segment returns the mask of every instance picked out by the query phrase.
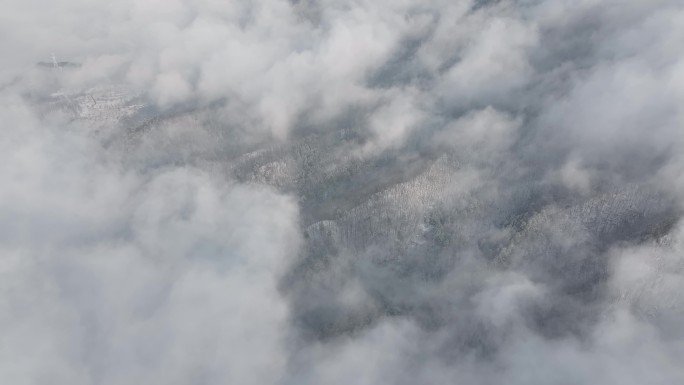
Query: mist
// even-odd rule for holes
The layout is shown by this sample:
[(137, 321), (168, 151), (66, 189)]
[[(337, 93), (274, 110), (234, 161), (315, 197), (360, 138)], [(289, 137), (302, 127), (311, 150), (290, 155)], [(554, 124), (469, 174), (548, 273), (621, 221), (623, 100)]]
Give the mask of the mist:
[(681, 224), (684, 176), (684, 5), (674, 0), (325, 1), (309, 0), (37, 1), (6, 0), (0, 7), (0, 122), (0, 382), (15, 384), (479, 384), (684, 384), (684, 228)]

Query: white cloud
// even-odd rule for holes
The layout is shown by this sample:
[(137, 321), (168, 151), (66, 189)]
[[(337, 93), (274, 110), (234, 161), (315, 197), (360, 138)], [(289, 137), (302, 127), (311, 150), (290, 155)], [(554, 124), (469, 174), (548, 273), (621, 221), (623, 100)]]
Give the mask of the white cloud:
[[(684, 163), (681, 153), (684, 91), (684, 10), (679, 0), (629, 1), (469, 1), (208, 0), (66, 1), (7, 0), (0, 8), (0, 46), (4, 50), (0, 79), (0, 359), (0, 382), (15, 384), (355, 383), (672, 384), (683, 382), (682, 273), (680, 213)], [(418, 235), (387, 231), (398, 239), (371, 239), (375, 244), (357, 252), (322, 250), (310, 270), (298, 275), (304, 247), (298, 211), (331, 222), (353, 208), (368, 224), (382, 223), (358, 201), (372, 195), (380, 213), (389, 204), (404, 224), (413, 184), (433, 197), (419, 203)], [(289, 192), (233, 180), (231, 170), (252, 160), (262, 175), (251, 180), (279, 179)], [(117, 93), (132, 89), (133, 113), (116, 115)], [(322, 191), (297, 191), (296, 183), (317, 183), (326, 181)], [(316, 290), (292, 289), (286, 280), (302, 279)], [(50, 69), (52, 52), (58, 60), (80, 64)], [(429, 178), (409, 180), (425, 169)], [(387, 202), (381, 196), (399, 183)], [(123, 87), (95, 95), (115, 83)], [(394, 218), (383, 211), (382, 226)]]
[(87, 139), (69, 126), (58, 126), (37, 120), (19, 100), (5, 98), (1, 113), (11, 123), (4, 136), (0, 177), (5, 181), (0, 205), (2, 293), (0, 326), (7, 337), (0, 344), (0, 378), (17, 384), (56, 383), (89, 384), (151, 383), (168, 384), (193, 382), (276, 383), (284, 374), (286, 359), (284, 346), (288, 309), (277, 288), (277, 283), (298, 247), (297, 207), (290, 199), (263, 188), (227, 184), (208, 172), (184, 166), (149, 175), (121, 168), (92, 137)]

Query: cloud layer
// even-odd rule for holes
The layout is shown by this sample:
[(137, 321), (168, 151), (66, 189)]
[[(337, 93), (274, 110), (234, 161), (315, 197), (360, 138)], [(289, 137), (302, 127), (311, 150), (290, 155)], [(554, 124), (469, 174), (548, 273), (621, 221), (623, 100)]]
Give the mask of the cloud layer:
[(631, 1), (591, 0), (411, 1), (261, 0), (256, 2), (199, 0), (94, 2), (74, 0), (57, 3), (9, 0), (0, 7), (0, 45), (6, 53), (0, 73), (0, 181), (0, 381), (15, 384), (347, 384), (440, 384), (452, 382), (471, 384), (673, 384), (683, 382), (684, 338), (684, 231), (679, 223), (684, 189), (682, 149), (684, 109), (684, 7), (676, 0)]

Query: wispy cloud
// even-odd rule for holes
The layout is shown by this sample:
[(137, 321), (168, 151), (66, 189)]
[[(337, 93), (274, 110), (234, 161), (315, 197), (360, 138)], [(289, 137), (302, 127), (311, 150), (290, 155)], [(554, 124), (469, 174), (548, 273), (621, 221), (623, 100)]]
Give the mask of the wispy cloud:
[[(0, 275), (0, 381), (15, 384), (225, 384), (416, 384), (466, 383), (471, 384), (673, 384), (683, 382), (684, 304), (679, 295), (684, 285), (680, 215), (684, 188), (681, 127), (684, 114), (684, 7), (676, 0), (633, 1), (563, 0), (529, 1), (281, 1), (144, 0), (115, 2), (8, 0), (0, 7), (0, 47), (4, 50), (0, 79)], [(52, 53), (67, 65), (50, 67)]]

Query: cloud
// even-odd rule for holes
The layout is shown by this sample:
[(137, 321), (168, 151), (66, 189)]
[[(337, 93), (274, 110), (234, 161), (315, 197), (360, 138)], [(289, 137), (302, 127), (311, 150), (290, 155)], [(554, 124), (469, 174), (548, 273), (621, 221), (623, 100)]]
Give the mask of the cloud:
[(286, 361), (283, 342), (288, 315), (287, 307), (277, 289), (277, 281), (298, 248), (297, 209), (292, 199), (263, 188), (228, 184), (203, 170), (183, 166), (149, 174), (123, 169), (115, 154), (107, 154), (95, 138), (85, 136), (73, 126), (37, 120), (19, 99), (3, 97), (2, 117), (11, 123), (4, 139), (1, 177), (5, 180), (0, 208), (2, 232), (2, 314), (0, 324), (7, 338), (0, 345), (0, 375), (4, 380), (27, 384), (47, 381), (73, 384), (141, 382), (166, 383), (233, 381), (240, 383), (275, 383), (282, 375)]
[[(98, 2), (71, 0), (59, 4), (10, 0), (0, 8), (0, 45), (6, 54), (0, 74), (0, 181), (0, 381), (15, 384), (234, 383), (241, 384), (396, 383), (629, 384), (682, 382), (682, 261), (682, 125), (684, 9), (679, 1), (515, 0), (489, 1), (390, 1), (284, 0), (232, 1), (195, 0)], [(66, 65), (50, 66), (52, 53)]]

